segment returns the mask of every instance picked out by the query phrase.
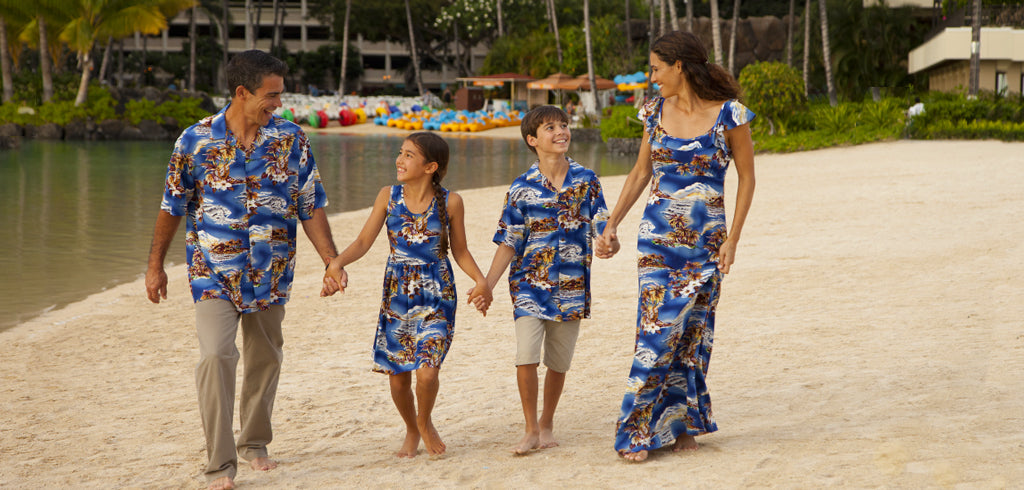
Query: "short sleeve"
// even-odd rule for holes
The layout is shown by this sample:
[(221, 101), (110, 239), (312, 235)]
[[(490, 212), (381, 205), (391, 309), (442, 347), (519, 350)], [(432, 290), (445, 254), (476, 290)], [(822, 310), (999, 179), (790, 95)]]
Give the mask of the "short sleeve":
[(514, 187), (506, 194), (502, 214), (497, 229), (493, 238), (493, 242), (499, 245), (505, 245), (515, 250), (517, 254), (521, 254), (525, 244), (525, 218), (522, 212), (517, 206), (517, 202), (512, 196)]
[(193, 144), (188, 132), (184, 132), (176, 142), (168, 166), (161, 205), (161, 209), (173, 216), (185, 216), (188, 205), (194, 194), (194, 181), (191, 171), (193, 167)]
[(595, 175), (592, 175), (591, 181), (589, 186), (590, 190), (591, 210), (591, 218), (594, 229), (597, 235), (603, 234), (605, 228), (610, 215), (604, 199), (602, 188), (599, 178)]
[(291, 158), (299, 161), (299, 192), (297, 205), (299, 212), (299, 220), (306, 220), (311, 219), (314, 209), (326, 207), (328, 203), (325, 190), (322, 185), (318, 169), (311, 151), (309, 143), (305, 133), (300, 130), (293, 145)]
[(726, 101), (725, 113), (723, 116), (723, 122), (727, 130), (749, 123), (756, 118), (756, 114), (741, 103), (735, 100)]
[(645, 129), (648, 134), (653, 135), (657, 122), (657, 114), (663, 97), (654, 97), (647, 101), (639, 110), (637, 116), (644, 126)]

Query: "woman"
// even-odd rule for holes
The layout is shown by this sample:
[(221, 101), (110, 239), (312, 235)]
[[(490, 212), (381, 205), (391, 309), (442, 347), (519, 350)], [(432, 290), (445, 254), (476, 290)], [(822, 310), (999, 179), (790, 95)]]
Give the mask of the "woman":
[[(707, 51), (691, 33), (671, 32), (653, 43), (650, 56), (651, 82), (659, 84), (661, 96), (648, 101), (639, 113), (645, 129), (639, 156), (628, 177), (598, 247), (597, 255), (606, 259), (618, 251), (616, 228), (653, 177), (653, 182), (639, 231), (639, 304), (635, 353), (617, 430), (615, 447), (626, 460), (645, 461), (649, 451), (673, 442), (674, 451), (698, 449), (694, 436), (717, 431), (705, 382), (711, 352), (715, 312), (722, 276), (729, 272), (754, 191), (753, 147), (749, 125), (755, 114), (738, 102), (739, 85), (722, 67), (708, 62)], [(736, 208), (727, 234), (724, 205), (724, 177), (730, 162), (734, 160), (738, 176)]]

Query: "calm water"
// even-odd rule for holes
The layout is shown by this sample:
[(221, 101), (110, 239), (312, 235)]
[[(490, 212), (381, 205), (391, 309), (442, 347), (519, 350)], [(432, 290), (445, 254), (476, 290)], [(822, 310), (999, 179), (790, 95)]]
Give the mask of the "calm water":
[[(0, 227), (9, 247), (0, 257), (0, 331), (47, 310), (80, 300), (91, 294), (144, 275), (154, 219), (158, 210), (171, 142), (47, 142), (25, 141), (19, 150), (0, 151)], [(310, 134), (311, 143), (330, 202), (329, 214), (370, 207), (379, 187), (394, 183), (394, 156), (401, 144), (401, 137), (325, 135)], [(522, 141), (467, 137), (447, 138), (453, 154), (444, 185), (453, 190), (505, 185), (527, 168), (533, 157)], [(633, 162), (631, 157), (608, 155), (602, 143), (573, 143), (572, 157), (603, 175), (625, 174)], [(184, 262), (183, 230), (179, 230), (167, 258), (169, 263)], [(338, 238), (359, 230), (334, 230)], [(347, 245), (344, 239), (336, 238), (340, 248)]]

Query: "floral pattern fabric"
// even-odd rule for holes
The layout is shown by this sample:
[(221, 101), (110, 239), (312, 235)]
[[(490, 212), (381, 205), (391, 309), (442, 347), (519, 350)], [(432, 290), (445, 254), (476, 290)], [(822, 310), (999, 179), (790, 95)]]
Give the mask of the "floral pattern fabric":
[(617, 423), (615, 447), (621, 453), (654, 449), (671, 443), (681, 434), (700, 435), (717, 430), (705, 379), (712, 349), (715, 313), (722, 275), (717, 268), (718, 252), (727, 235), (723, 194), (724, 178), (733, 156), (725, 141), (725, 131), (747, 123), (755, 117), (754, 113), (735, 100), (724, 102), (714, 126), (706, 133), (693, 139), (678, 138), (667, 134), (661, 125), (661, 111), (664, 99), (659, 97), (647, 102), (638, 114), (650, 138), (653, 175), (650, 193), (640, 226), (638, 241), (639, 294), (636, 345), (621, 416)]
[[(373, 351), (374, 371), (389, 374), (412, 371), (424, 366), (440, 368), (452, 342), (457, 300), (451, 264), (447, 256), (441, 257), (441, 224), (437, 206), (445, 205), (435, 198), (423, 214), (412, 213), (405, 205), (403, 185), (391, 186), (386, 222), (390, 251), (386, 267), (381, 306)], [(449, 193), (444, 190), (445, 203)]]
[(592, 259), (592, 243), (595, 233), (602, 233), (609, 214), (604, 199), (600, 183), (594, 172), (567, 157), (569, 167), (561, 188), (557, 190), (540, 170), (538, 161), (514, 181), (506, 195), (503, 212), (493, 239), (496, 244), (506, 245), (516, 251), (509, 272), (510, 292), (514, 307), (514, 317), (530, 316), (553, 321), (571, 321), (590, 317), (590, 266)]
[(161, 209), (175, 216), (187, 216), (186, 249), (190, 288), (195, 302), (216, 298), (231, 301), (239, 312), (249, 313), (287, 302), (294, 271), (297, 221), (311, 218), (313, 210), (327, 205), (327, 199), (305, 134), (298, 125), (276, 116), (258, 131), (251, 149), (246, 150), (227, 127), (225, 115), (230, 104), (218, 113), (203, 119), (183, 132), (176, 142), (168, 167)]

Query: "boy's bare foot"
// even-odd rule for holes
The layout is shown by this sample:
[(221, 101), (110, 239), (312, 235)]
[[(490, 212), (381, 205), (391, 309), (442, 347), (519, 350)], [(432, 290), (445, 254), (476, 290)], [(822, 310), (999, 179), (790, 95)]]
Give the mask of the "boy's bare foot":
[(626, 453), (621, 456), (628, 461), (637, 462), (641, 462), (646, 460), (648, 456), (648, 450), (640, 450), (642, 451), (632, 452)]
[(421, 427), (420, 430), (423, 442), (429, 454), (434, 455), (444, 454), (446, 450), (446, 445), (444, 444), (432, 422), (427, 422), (427, 427)]
[(554, 438), (552, 429), (548, 428), (549, 429), (542, 428), (539, 435), (538, 448), (543, 449), (556, 447), (560, 444)]
[(209, 483), (208, 490), (228, 490), (236, 488), (231, 477), (225, 476), (216, 479)]
[(396, 454), (397, 457), (402, 458), (412, 458), (416, 456), (418, 452), (418, 448), (420, 440), (420, 436), (418, 432), (407, 432), (406, 437), (400, 450)]
[(527, 433), (523, 438), (512, 450), (512, 452), (518, 455), (523, 455), (528, 453), (532, 450), (540, 448), (540, 435), (536, 433)]
[[(260, 471), (269, 471), (274, 469), (278, 466), (277, 462), (267, 457), (257, 457), (250, 461), (250, 465), (253, 470)], [(234, 488), (233, 486), (228, 488)]]
[(688, 451), (695, 451), (699, 449), (699, 445), (696, 441), (694, 436), (686, 434), (682, 434), (677, 438), (673, 446), (673, 452)]

